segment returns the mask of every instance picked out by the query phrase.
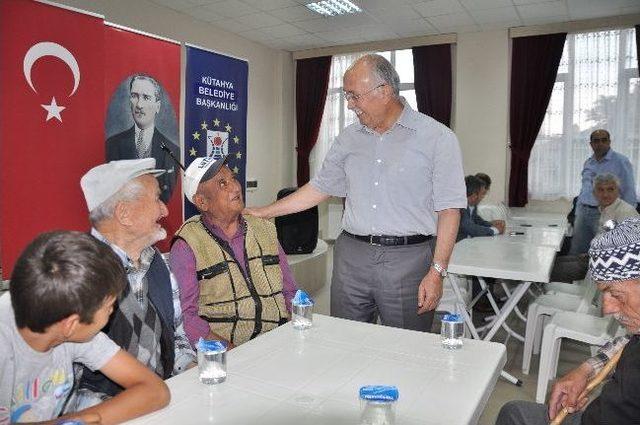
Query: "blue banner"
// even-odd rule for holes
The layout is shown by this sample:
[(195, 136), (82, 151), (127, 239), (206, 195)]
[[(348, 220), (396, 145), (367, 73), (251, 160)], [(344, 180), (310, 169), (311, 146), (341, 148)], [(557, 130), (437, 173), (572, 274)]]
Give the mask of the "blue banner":
[[(196, 157), (212, 156), (216, 159), (226, 155), (228, 159), (227, 165), (233, 172), (243, 188), (243, 200), (245, 195), (246, 167), (247, 98), (248, 92), (248, 62), (243, 60), (186, 45), (185, 113), (185, 128), (184, 159), (186, 168)], [(197, 214), (197, 209), (185, 198), (185, 219)]]

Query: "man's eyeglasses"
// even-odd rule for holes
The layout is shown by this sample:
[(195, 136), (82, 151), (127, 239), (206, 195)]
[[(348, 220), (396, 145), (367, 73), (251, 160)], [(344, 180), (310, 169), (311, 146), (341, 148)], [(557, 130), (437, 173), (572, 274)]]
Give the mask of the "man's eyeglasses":
[(348, 103), (350, 101), (357, 102), (365, 96), (377, 89), (386, 85), (388, 84), (386, 83), (382, 83), (365, 92), (360, 94), (355, 94), (351, 92), (343, 92), (343, 96)]

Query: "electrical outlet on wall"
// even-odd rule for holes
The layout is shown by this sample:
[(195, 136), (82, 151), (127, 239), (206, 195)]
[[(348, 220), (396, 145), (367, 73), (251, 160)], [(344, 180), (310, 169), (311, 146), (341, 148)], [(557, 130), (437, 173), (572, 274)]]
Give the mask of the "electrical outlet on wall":
[(250, 192), (256, 191), (258, 188), (258, 183), (257, 179), (251, 179), (251, 178), (246, 180), (246, 190)]

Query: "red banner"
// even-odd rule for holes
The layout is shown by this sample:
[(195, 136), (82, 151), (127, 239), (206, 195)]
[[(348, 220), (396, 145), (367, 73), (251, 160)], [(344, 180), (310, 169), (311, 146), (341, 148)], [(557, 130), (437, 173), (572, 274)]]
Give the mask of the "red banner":
[(0, 3), (0, 135), (0, 241), (3, 277), (9, 276), (17, 257), (28, 242), (41, 232), (56, 229), (71, 229), (86, 230), (88, 226), (87, 210), (79, 184), (80, 177), (90, 167), (104, 160), (103, 128), (104, 116), (104, 24), (101, 18), (45, 4), (24, 0), (5, 0)]
[[(156, 167), (171, 170), (167, 174), (159, 177), (163, 200), (167, 200), (169, 215), (163, 223), (170, 238), (182, 223), (181, 169), (166, 150), (168, 150), (180, 161), (179, 136), (178, 132), (180, 96), (180, 45), (171, 41), (167, 41), (116, 27), (106, 26), (105, 31), (105, 79), (106, 116), (105, 124), (106, 160), (137, 158), (140, 152), (136, 144), (140, 128), (148, 127), (144, 131), (148, 133), (146, 156), (156, 157)], [(168, 239), (158, 244), (161, 251), (169, 251)]]

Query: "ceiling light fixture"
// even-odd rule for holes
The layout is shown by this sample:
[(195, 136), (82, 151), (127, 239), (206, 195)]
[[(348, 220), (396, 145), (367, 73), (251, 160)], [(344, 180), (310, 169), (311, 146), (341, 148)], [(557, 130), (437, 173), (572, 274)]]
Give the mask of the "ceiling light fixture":
[(359, 13), (363, 10), (355, 4), (348, 0), (324, 0), (307, 4), (306, 7), (313, 11), (322, 15), (330, 16)]

